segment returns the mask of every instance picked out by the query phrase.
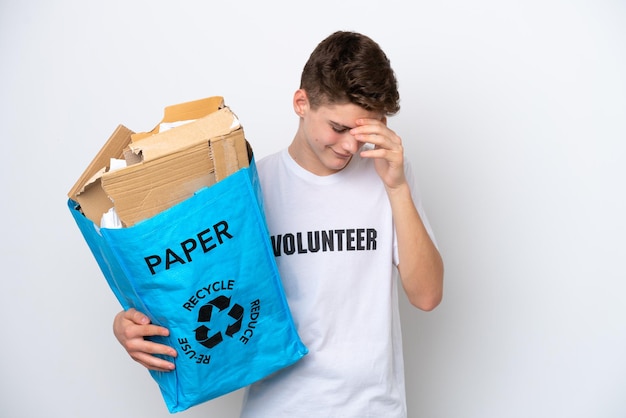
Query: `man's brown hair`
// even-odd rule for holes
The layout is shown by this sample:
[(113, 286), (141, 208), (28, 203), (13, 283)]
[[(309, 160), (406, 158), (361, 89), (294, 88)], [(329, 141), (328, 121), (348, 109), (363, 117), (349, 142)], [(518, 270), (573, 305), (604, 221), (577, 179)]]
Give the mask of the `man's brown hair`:
[(337, 31), (319, 43), (310, 56), (302, 71), (300, 88), (306, 91), (311, 107), (315, 109), (321, 105), (351, 103), (358, 105), (369, 111), (374, 111), (389, 116), (398, 112), (400, 108), (396, 77), (389, 60), (384, 52), (377, 43), (367, 36), (354, 32)]

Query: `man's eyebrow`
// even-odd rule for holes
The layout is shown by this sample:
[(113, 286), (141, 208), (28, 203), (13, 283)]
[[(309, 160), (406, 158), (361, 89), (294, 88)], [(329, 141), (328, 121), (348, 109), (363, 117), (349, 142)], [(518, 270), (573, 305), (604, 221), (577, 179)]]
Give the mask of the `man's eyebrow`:
[(354, 127), (351, 127), (335, 122), (331, 120), (331, 121), (328, 122), (336, 128), (338, 128), (348, 130), (352, 129)]

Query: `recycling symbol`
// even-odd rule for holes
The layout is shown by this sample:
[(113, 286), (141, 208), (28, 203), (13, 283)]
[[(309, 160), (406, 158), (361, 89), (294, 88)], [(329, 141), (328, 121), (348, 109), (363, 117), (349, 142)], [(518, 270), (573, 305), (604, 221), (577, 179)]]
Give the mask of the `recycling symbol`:
[[(198, 315), (198, 322), (202, 324), (195, 330), (195, 337), (198, 342), (207, 348), (211, 349), (223, 341), (222, 330), (214, 331), (209, 327), (211, 320), (230, 307), (231, 298), (223, 295), (220, 295), (199, 308)], [(225, 334), (230, 337), (240, 331), (243, 319), (244, 309), (241, 305), (234, 303), (226, 315), (235, 321), (226, 326)]]

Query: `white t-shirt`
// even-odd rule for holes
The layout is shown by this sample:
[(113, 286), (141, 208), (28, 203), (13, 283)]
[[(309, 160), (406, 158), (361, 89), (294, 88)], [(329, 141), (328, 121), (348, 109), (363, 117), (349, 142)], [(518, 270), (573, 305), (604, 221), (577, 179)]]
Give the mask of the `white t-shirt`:
[[(406, 410), (401, 332), (397, 295), (398, 280), (396, 275), (397, 253), (391, 210), (383, 183), (375, 171), (372, 160), (354, 156), (348, 166), (338, 173), (328, 176), (317, 176), (303, 169), (289, 155), (286, 149), (256, 162), (264, 197), (265, 211), (276, 259), (287, 299), (300, 337), (310, 352), (296, 364), (252, 385), (247, 389), (241, 417), (267, 418), (332, 417), (406, 417)], [(416, 192), (413, 186), (413, 196), (425, 222)], [(408, 178), (411, 184), (413, 177), (407, 164)]]

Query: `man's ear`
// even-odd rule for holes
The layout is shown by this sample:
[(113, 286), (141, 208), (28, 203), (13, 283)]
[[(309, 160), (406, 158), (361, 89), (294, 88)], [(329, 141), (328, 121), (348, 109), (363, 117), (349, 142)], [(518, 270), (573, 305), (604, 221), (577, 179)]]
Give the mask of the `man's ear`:
[(294, 94), (293, 103), (294, 111), (299, 117), (303, 117), (306, 112), (309, 108), (309, 104), (308, 97), (305, 90), (299, 88)]

